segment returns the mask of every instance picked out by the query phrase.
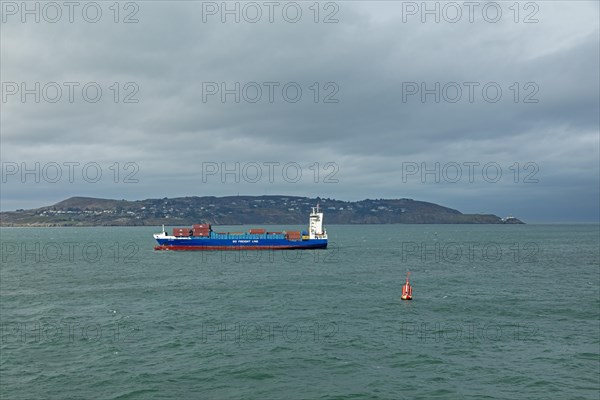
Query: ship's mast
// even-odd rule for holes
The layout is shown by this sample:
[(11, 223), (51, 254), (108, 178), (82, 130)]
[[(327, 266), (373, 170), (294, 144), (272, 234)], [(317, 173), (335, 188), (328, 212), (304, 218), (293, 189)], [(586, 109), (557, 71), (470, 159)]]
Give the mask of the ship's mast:
[(318, 203), (316, 207), (312, 207), (312, 211), (309, 218), (309, 239), (327, 239), (327, 235), (325, 230), (322, 226), (323, 220), (323, 214), (320, 209)]

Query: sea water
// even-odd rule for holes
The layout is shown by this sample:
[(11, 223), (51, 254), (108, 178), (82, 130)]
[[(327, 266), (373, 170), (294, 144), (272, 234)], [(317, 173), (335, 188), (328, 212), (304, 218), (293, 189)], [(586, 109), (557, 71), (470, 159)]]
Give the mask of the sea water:
[[(0, 273), (0, 399), (229, 399), (339, 399), (362, 398), (401, 399), (547, 399), (552, 398), (597, 399), (600, 389), (600, 296), (599, 225), (349, 225), (328, 227), (330, 244), (327, 250), (281, 251), (169, 252), (153, 250), (152, 228), (1, 228), (2, 258)], [(400, 301), (401, 287), (409, 270), (414, 300)]]

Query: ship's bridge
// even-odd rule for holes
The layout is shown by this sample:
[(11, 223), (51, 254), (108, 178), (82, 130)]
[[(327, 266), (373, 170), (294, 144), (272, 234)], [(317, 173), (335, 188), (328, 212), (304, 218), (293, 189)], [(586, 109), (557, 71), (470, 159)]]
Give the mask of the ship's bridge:
[(320, 209), (318, 203), (316, 207), (312, 207), (312, 211), (309, 218), (309, 239), (327, 239), (327, 235), (326, 230), (322, 227), (323, 221), (323, 214)]

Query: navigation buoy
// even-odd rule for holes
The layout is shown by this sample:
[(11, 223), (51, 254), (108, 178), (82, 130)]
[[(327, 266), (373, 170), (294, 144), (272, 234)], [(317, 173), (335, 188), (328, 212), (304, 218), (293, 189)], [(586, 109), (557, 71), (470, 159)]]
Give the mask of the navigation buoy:
[(412, 300), (412, 288), (409, 282), (409, 278), (410, 272), (407, 273), (406, 282), (402, 288), (402, 292), (401, 299), (404, 300)]

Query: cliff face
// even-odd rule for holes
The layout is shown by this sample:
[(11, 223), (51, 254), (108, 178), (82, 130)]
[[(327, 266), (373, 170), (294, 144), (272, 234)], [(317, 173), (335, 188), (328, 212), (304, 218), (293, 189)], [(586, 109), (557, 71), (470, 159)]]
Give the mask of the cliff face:
[[(288, 196), (241, 196), (219, 197), (193, 197), (153, 199), (133, 201), (77, 197), (70, 198), (51, 206), (35, 209), (0, 213), (0, 226), (132, 226), (185, 225), (202, 222), (206, 222), (218, 225), (253, 224), (305, 224), (310, 208), (318, 203), (325, 212), (326, 224), (395, 224), (399, 223), (414, 224), (498, 224), (504, 222), (497, 216), (489, 214), (463, 214), (456, 210), (431, 203), (406, 199), (394, 199), (366, 200), (351, 202), (329, 199)], [(523, 223), (516, 219), (512, 219), (510, 223)]]

